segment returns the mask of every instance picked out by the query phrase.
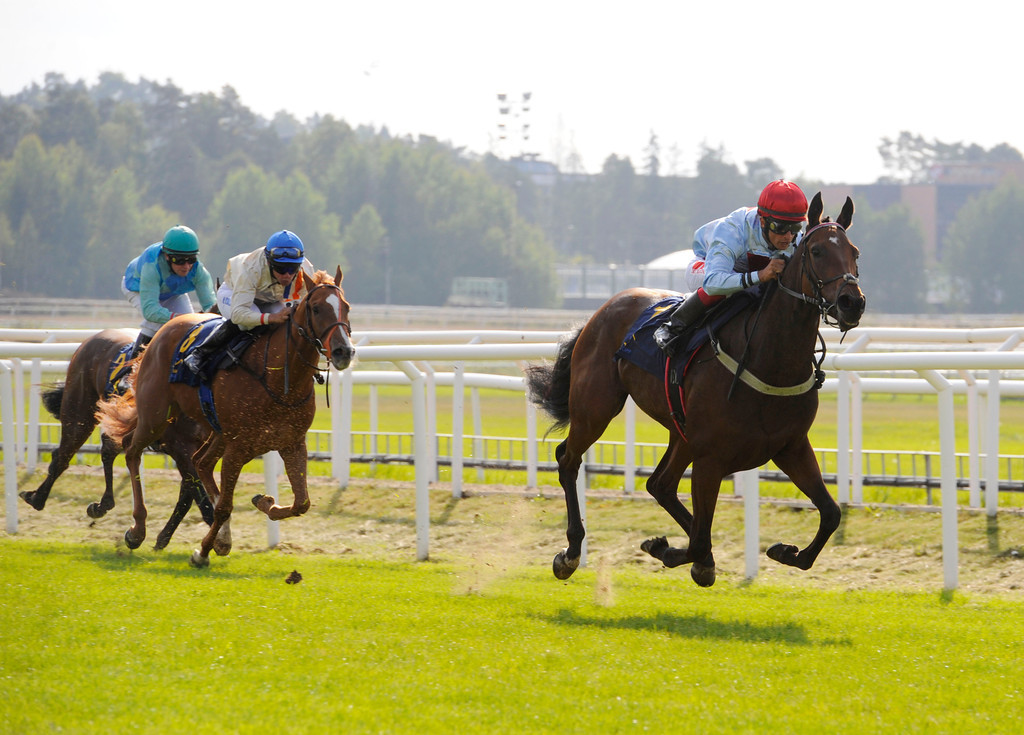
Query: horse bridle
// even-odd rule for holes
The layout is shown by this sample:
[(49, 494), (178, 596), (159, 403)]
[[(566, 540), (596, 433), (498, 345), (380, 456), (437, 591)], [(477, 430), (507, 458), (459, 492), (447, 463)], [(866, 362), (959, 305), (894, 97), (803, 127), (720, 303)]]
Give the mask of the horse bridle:
[[(308, 302), (314, 292), (321, 288), (332, 288), (338, 291), (340, 298), (344, 301), (341, 289), (337, 284), (320, 283), (309, 290), (302, 301), (306, 304), (305, 315), (305, 328), (301, 325), (296, 325), (296, 329), (301, 338), (314, 347), (318, 355), (330, 360), (326, 346), (333, 332), (340, 327), (351, 337), (351, 328), (349, 323), (344, 321), (337, 321), (327, 326), (319, 337), (315, 333)], [(289, 345), (291, 330), (287, 329), (285, 336), (285, 350), (284, 379), (285, 383), (284, 392), (287, 396), (290, 386), (290, 374), (287, 357), (290, 350)], [(315, 381), (323, 385), (325, 380), (321, 374), (321, 370), (318, 363), (310, 365), (300, 353), (300, 358), (307, 366), (313, 368)], [(291, 314), (287, 319), (291, 322)]]
[[(316, 337), (308, 304), (305, 313), (306, 329), (301, 326), (296, 327), (299, 335), (316, 349), (319, 354), (328, 359), (329, 355), (325, 347), (334, 331), (340, 327), (344, 328), (347, 334), (351, 337), (351, 328), (349, 322), (337, 321), (327, 326), (320, 337)], [(340, 287), (334, 284), (326, 284), (322, 283), (315, 286), (307, 292), (304, 301), (308, 301), (316, 290), (323, 288), (332, 288), (338, 291), (340, 297), (342, 293)]]
[[(778, 287), (785, 293), (814, 306), (819, 310), (822, 321), (829, 326), (840, 327), (839, 322), (835, 317), (833, 322), (829, 322), (829, 312), (838, 305), (838, 301), (843, 289), (848, 285), (855, 285), (859, 283), (858, 277), (849, 272), (838, 275), (823, 281), (814, 270), (812, 259), (809, 257), (810, 247), (804, 247), (801, 262), (804, 272), (810, 279), (814, 295), (810, 297), (803, 293), (792, 290), (783, 285), (779, 279)], [(823, 291), (824, 287), (840, 279), (845, 282), (836, 292), (835, 300), (831, 302), (824, 298)], [(822, 222), (809, 229), (801, 240), (805, 244), (809, 236), (818, 229), (833, 227), (845, 233), (845, 228), (835, 222)]]

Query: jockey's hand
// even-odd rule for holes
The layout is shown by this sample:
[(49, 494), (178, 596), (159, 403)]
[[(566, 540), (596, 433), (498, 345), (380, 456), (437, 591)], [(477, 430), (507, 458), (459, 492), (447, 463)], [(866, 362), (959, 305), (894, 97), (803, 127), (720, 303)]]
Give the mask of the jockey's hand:
[(269, 314), (268, 319), (268, 324), (278, 324), (286, 322), (289, 318), (294, 310), (294, 306), (288, 306), (280, 311)]
[(769, 262), (763, 269), (758, 272), (759, 281), (764, 282), (778, 278), (778, 276), (786, 266), (786, 260), (779, 258), (772, 258)]

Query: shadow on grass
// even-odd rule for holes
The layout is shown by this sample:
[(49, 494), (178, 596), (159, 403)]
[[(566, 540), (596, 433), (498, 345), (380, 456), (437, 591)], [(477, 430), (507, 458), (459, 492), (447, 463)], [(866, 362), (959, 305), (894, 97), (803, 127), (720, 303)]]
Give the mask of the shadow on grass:
[(29, 543), (32, 556), (46, 564), (60, 564), (72, 561), (88, 563), (109, 571), (126, 573), (138, 571), (175, 577), (189, 577), (211, 574), (219, 579), (241, 579), (259, 577), (274, 579), (282, 575), (281, 569), (271, 565), (264, 571), (254, 571), (250, 568), (234, 571), (227, 567), (228, 559), (223, 557), (219, 565), (215, 556), (211, 555), (211, 566), (201, 569), (193, 568), (189, 562), (191, 551), (131, 551), (122, 545), (112, 546), (105, 544), (92, 545)]
[(703, 614), (683, 615), (656, 613), (650, 616), (630, 616), (622, 618), (605, 618), (583, 615), (574, 610), (562, 609), (555, 615), (546, 617), (548, 622), (561, 625), (655, 632), (663, 632), (687, 638), (725, 640), (758, 643), (771, 642), (802, 646), (822, 645), (839, 646), (848, 646), (853, 644), (849, 639), (835, 639), (811, 640), (804, 626), (792, 623), (778, 623), (762, 625), (741, 621), (725, 621), (715, 620)]

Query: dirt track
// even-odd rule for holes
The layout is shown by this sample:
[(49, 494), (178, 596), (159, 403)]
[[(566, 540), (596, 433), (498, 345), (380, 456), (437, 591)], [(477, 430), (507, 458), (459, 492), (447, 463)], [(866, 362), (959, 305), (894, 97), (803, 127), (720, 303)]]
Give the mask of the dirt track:
[[(757, 582), (839, 590), (870, 589), (940, 592), (943, 586), (940, 516), (938, 512), (848, 508), (842, 525), (809, 573), (781, 566), (761, 555)], [(475, 565), (482, 575), (525, 564), (549, 567), (554, 553), (565, 547), (565, 504), (558, 488), (543, 488), (541, 494), (511, 487), (467, 486), (464, 499), (453, 500), (446, 484), (431, 488), (430, 559)], [(310, 478), (313, 507), (305, 516), (280, 522), (281, 549), (289, 553), (347, 554), (402, 563), (416, 560), (415, 498), (413, 484), (356, 478), (344, 491), (328, 478)], [(130, 487), (122, 467), (115, 478), (116, 508), (101, 520), (88, 519), (84, 508), (102, 492), (102, 473), (98, 468), (72, 467), (57, 483), (44, 511), (38, 513), (19, 499), (17, 537), (60, 540), (75, 543), (123, 545), (123, 532), (131, 523)], [(669, 570), (638, 549), (644, 539), (665, 534), (674, 545), (682, 544), (680, 532), (660, 508), (643, 494), (632, 498), (606, 493), (591, 493), (587, 508), (589, 565), (596, 568), (635, 565), (678, 578), (680, 584), (692, 585), (686, 568)], [(965, 593), (996, 594), (1024, 599), (1024, 514), (1006, 512), (991, 524), (983, 513), (960, 513), (959, 589)], [(742, 504), (725, 496), (719, 503), (713, 536), (719, 583), (742, 584), (744, 572)], [(235, 553), (257, 553), (267, 546), (267, 520), (249, 502), (262, 488), (262, 475), (244, 475), (236, 494), (232, 528)], [(760, 520), (761, 552), (776, 541), (805, 545), (815, 532), (817, 513), (796, 506), (762, 505)], [(140, 553), (149, 553), (177, 495), (177, 475), (173, 471), (147, 470), (148, 537)], [(193, 509), (168, 547), (170, 553), (190, 552), (207, 528)], [(43, 479), (42, 471), (19, 475), (19, 489), (34, 489)], [(282, 501), (290, 502), (290, 489), (282, 482)]]

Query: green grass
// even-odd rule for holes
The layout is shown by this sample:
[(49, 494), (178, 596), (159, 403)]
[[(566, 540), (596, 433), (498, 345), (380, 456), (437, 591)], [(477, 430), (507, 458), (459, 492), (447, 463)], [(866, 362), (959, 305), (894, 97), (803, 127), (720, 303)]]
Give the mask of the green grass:
[[(0, 607), (0, 670), (5, 695), (0, 699), (0, 730), (12, 733), (179, 732), (602, 733), (625, 732), (931, 732), (988, 733), (1015, 732), (1024, 713), (1019, 664), (1024, 657), (1024, 610), (1017, 601), (957, 594), (825, 591), (721, 582), (710, 590), (698, 589), (683, 575), (628, 568), (582, 569), (568, 583), (553, 580), (546, 565), (474, 566), (470, 558), (424, 563), (274, 552), (220, 557), (205, 571), (188, 568), (186, 550), (126, 552), (104, 544), (68, 544), (1, 538), (3, 603)], [(284, 583), (292, 569), (303, 574), (300, 584)]]

